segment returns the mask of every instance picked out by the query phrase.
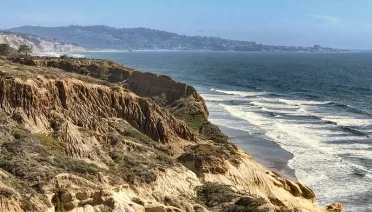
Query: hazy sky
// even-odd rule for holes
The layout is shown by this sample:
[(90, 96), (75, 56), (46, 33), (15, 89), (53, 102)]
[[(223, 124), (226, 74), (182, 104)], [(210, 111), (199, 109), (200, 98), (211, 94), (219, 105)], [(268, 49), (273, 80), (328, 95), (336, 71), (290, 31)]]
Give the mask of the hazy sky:
[(307, 45), (320, 44), (326, 46), (344, 48), (372, 49), (372, 0), (251, 0), (106, 0), (58, 0), (0, 0), (0, 23), (1, 29), (25, 25), (58, 26), (74, 24), (85, 25), (107, 25), (115, 27), (149, 27), (189, 35), (201, 35), (216, 36), (233, 39), (246, 40), (278, 45)]

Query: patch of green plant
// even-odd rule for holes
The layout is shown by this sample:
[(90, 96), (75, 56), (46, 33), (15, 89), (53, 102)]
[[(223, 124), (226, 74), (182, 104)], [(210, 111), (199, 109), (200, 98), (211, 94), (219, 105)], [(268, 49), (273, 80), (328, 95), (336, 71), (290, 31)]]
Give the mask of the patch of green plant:
[(130, 154), (124, 154), (120, 151), (110, 151), (110, 156), (115, 163), (116, 163), (115, 167), (111, 167), (120, 174), (121, 178), (130, 183), (134, 184), (145, 183), (149, 183), (153, 182), (157, 179), (157, 175), (155, 174), (153, 170), (156, 164), (155, 164), (143, 155), (138, 154), (134, 153)]
[(54, 192), (54, 196), (52, 198), (52, 202), (54, 206), (55, 212), (65, 212), (63, 205), (62, 199), (62, 195), (67, 191), (63, 188), (55, 188), (53, 192)]
[(38, 137), (41, 144), (46, 150), (49, 154), (54, 155), (65, 155), (66, 145), (67, 144), (63, 142), (56, 138), (53, 133), (47, 133), (49, 134), (44, 133), (40, 133), (35, 135)]
[(103, 212), (112, 212), (113, 211), (110, 207), (106, 206), (102, 206), (101, 208), (100, 206), (100, 211)]
[(240, 197), (234, 204), (235, 205), (230, 205), (224, 208), (223, 212), (257, 212), (259, 207), (267, 203), (267, 201), (263, 198), (244, 197)]
[(213, 124), (208, 121), (208, 122), (203, 124), (200, 129), (199, 133), (205, 137), (205, 138), (213, 141), (217, 143), (227, 143), (228, 139), (228, 137), (224, 134), (221, 131), (217, 126)]
[(30, 201), (30, 199), (26, 197), (22, 197), (20, 201), (20, 207), (25, 211), (36, 211), (37, 209), (34, 204)]
[(82, 160), (76, 159), (70, 157), (64, 156), (58, 156), (54, 158), (54, 164), (55, 166), (64, 170), (68, 172), (73, 172), (71, 173), (77, 174), (83, 177), (88, 177), (86, 178), (92, 179), (102, 170), (94, 164), (88, 163)]
[(13, 127), (12, 130), (12, 134), (15, 139), (20, 139), (28, 137), (30, 133), (24, 129), (21, 125), (17, 125)]
[(277, 211), (280, 212), (300, 212), (300, 209), (296, 208), (292, 209), (290, 209), (284, 206), (280, 207), (281, 208)]
[(47, 162), (45, 156), (45, 151), (42, 146), (38, 144), (38, 140), (34, 139), (32, 136), (20, 140), (16, 140), (8, 142), (3, 143), (1, 147), (0, 162), (0, 168), (4, 169), (15, 176), (23, 179), (32, 181), (39, 177), (40, 179), (49, 178), (49, 174), (53, 174), (51, 170), (48, 172), (44, 172)]
[(155, 152), (155, 162), (156, 160), (159, 164), (167, 166), (171, 166), (175, 163), (173, 158), (168, 155), (161, 152), (157, 152), (156, 154)]
[(184, 121), (191, 130), (198, 133), (200, 129), (204, 124), (208, 123), (207, 119), (204, 116), (204, 114), (191, 114), (179, 112), (173, 114), (180, 119)]
[(222, 204), (223, 203), (231, 202), (233, 199), (239, 197), (239, 194), (238, 194), (229, 186), (222, 184), (210, 182), (208, 182), (204, 184), (204, 185), (196, 187), (197, 199), (205, 204), (206, 206), (211, 207), (217, 206)]
[(61, 57), (59, 58), (64, 59), (68, 59), (69, 58), (67, 54), (64, 54), (59, 56)]
[(183, 98), (168, 106), (169, 111), (178, 118), (184, 121), (190, 129), (197, 133), (199, 133), (200, 128), (205, 124), (209, 122), (208, 121), (198, 103), (196, 103), (194, 99), (187, 98)]

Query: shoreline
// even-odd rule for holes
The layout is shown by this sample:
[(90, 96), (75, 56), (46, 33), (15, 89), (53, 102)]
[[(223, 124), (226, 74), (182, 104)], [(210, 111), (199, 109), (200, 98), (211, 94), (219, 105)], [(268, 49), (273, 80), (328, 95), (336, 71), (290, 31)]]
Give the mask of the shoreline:
[(283, 177), (293, 180), (298, 181), (298, 180), (295, 174), (295, 170), (289, 167), (288, 163), (293, 157), (291, 153), (287, 151), (280, 147), (280, 145), (272, 141), (250, 135), (245, 131), (231, 128), (220, 125), (216, 125), (221, 129), (221, 131), (229, 137), (229, 141), (242, 149), (250, 155), (259, 163), (264, 166), (268, 169), (274, 171), (278, 173)]

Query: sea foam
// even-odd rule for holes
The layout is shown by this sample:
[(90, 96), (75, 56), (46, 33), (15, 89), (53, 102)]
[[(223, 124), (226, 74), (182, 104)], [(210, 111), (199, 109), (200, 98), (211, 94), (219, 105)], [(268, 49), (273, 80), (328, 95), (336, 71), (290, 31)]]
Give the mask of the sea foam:
[[(219, 118), (210, 120), (217, 124), (228, 127), (247, 131), (253, 134), (275, 142), (294, 155), (288, 165), (295, 169), (297, 178), (317, 193), (317, 199), (320, 204), (327, 204), (337, 201), (348, 201), (351, 192), (356, 196), (364, 194), (372, 190), (372, 173), (369, 168), (357, 159), (372, 160), (372, 151), (370, 147), (371, 141), (369, 137), (355, 132), (372, 131), (372, 118), (366, 118), (364, 114), (360, 114), (353, 110), (344, 111), (330, 106), (331, 101), (318, 101), (302, 99), (285, 98), (281, 95), (268, 95), (264, 92), (229, 91), (214, 89), (209, 92), (202, 94), (206, 101), (211, 113), (218, 114)], [(238, 100), (239, 104), (230, 104), (228, 99)], [(228, 115), (232, 116), (239, 120), (229, 121)], [(344, 127), (351, 127), (349, 131)], [(365, 127), (360, 129), (357, 127)]]

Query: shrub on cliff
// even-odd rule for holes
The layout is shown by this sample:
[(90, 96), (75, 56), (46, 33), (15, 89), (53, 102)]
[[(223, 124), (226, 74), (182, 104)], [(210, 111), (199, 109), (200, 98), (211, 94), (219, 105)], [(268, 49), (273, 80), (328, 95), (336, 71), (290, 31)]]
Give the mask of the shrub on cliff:
[(231, 202), (233, 199), (239, 197), (239, 196), (230, 186), (222, 184), (210, 182), (208, 182), (204, 184), (204, 185), (196, 187), (197, 197), (197, 199), (205, 204), (206, 206), (211, 207), (217, 206), (222, 204), (223, 203)]
[(18, 49), (18, 53), (19, 53), (26, 56), (26, 57), (30, 55), (32, 52), (32, 47), (25, 45), (20, 45), (20, 47)]
[(235, 201), (233, 205), (226, 206), (223, 211), (226, 212), (253, 212), (264, 211), (262, 210), (258, 210), (259, 207), (267, 203), (267, 201), (263, 198), (255, 198), (248, 196), (244, 196)]
[(59, 56), (61, 57), (59, 58), (64, 59), (68, 59), (69, 58), (67, 54), (64, 54)]
[(2, 43), (1, 45), (0, 43), (0, 55), (8, 55), (10, 53), (10, 49), (11, 49), (9, 44)]

